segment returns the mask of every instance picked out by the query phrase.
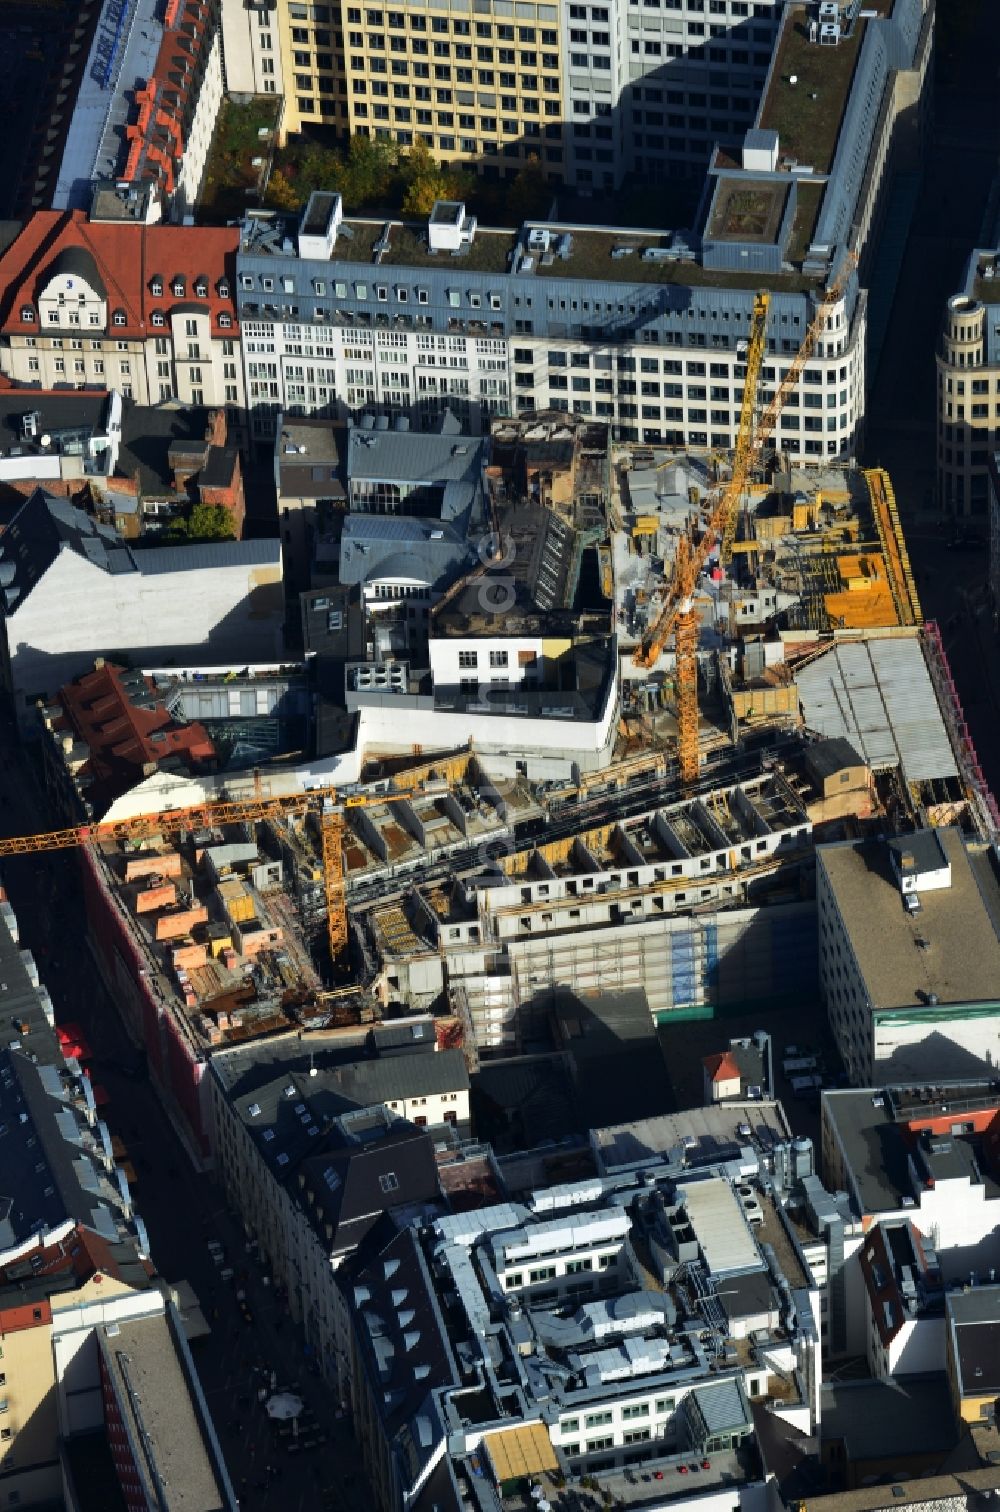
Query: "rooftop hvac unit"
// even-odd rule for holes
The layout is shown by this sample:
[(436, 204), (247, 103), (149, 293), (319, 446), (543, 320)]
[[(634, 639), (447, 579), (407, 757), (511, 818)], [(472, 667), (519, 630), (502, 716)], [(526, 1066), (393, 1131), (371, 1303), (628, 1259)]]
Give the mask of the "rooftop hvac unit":
[(820, 25), (820, 45), (834, 46), (838, 45), (841, 38), (841, 30), (839, 22), (827, 22)]

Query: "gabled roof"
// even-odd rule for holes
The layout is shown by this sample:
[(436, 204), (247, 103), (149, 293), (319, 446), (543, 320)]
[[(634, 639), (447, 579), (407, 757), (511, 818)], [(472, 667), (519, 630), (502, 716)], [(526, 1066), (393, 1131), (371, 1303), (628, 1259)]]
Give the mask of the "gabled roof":
[(386, 1209), (434, 1201), (440, 1196), (432, 1141), (425, 1132), (406, 1122), (399, 1121), (380, 1139), (307, 1158), (300, 1166), (304, 1189), (311, 1199), (310, 1213), (331, 1255), (355, 1250)]
[(727, 1050), (707, 1057), (702, 1061), (712, 1083), (741, 1079), (741, 1071), (732, 1052)]
[[(0, 329), (7, 333), (30, 333), (38, 329), (36, 322), (22, 320), (23, 306), (34, 307), (40, 290), (58, 272), (74, 271), (107, 300), (109, 311), (122, 310), (126, 323), (108, 327), (117, 338), (143, 339), (152, 332), (151, 315), (154, 307), (163, 311), (166, 321), (182, 301), (172, 297), (169, 274), (162, 294), (153, 298), (151, 269), (166, 267), (185, 271), (189, 284), (199, 270), (208, 268), (209, 296), (198, 305), (211, 313), (213, 334), (232, 336), (237, 329), (236, 306), (232, 294), (239, 233), (236, 228), (91, 221), (80, 211), (37, 211), (0, 258)], [(230, 297), (222, 298), (217, 291), (220, 278), (228, 278)], [(227, 313), (232, 325), (219, 327), (219, 315)]]
[(7, 615), (16, 612), (65, 546), (107, 571), (111, 570), (109, 555), (122, 543), (116, 531), (93, 521), (89, 516), (63, 499), (37, 488), (25, 499), (18, 500), (12, 510), (0, 515), (0, 607)]

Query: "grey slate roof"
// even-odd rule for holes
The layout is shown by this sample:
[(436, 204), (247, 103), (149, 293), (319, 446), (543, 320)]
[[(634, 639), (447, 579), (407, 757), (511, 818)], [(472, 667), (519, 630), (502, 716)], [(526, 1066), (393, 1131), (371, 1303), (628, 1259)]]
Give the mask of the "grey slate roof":
[(337, 1118), (356, 1110), (469, 1087), (468, 1070), (461, 1050), (447, 1050), (429, 1054), (394, 1055), (386, 1058), (355, 1060), (346, 1064), (291, 1073), (284, 1070), (249, 1091), (242, 1091), (232, 1097), (235, 1112), (255, 1139), (263, 1159), (281, 1181), (291, 1176), (303, 1158), (326, 1149), (326, 1137)]
[(384, 577), (411, 577), (432, 587), (443, 586), (455, 579), (472, 558), (465, 540), (446, 523), (403, 515), (372, 515), (352, 513), (345, 516), (341, 540), (340, 579), (342, 585), (356, 584)]
[(405, 431), (368, 429), (363, 426), (351, 427), (347, 452), (347, 480), (365, 479), (406, 483), (446, 483), (450, 481), (475, 482), (480, 473), (484, 454), (484, 442), (479, 438), (461, 435)]
[(281, 543), (276, 538), (223, 542), (211, 542), (165, 547), (161, 546), (133, 552), (134, 569), (145, 575), (234, 566), (279, 566), (281, 559)]
[(299, 1170), (305, 1192), (316, 1201), (310, 1212), (331, 1256), (355, 1250), (388, 1208), (435, 1202), (440, 1195), (432, 1140), (424, 1131), (400, 1120), (380, 1137), (362, 1144), (349, 1144), (303, 1161)]
[(0, 1052), (0, 1248), (7, 1249), (30, 1238), (32, 1234), (53, 1229), (69, 1219), (88, 1226), (113, 1239), (115, 1230), (110, 1211), (102, 1200), (102, 1182), (96, 1166), (80, 1144), (77, 1120), (62, 1094), (63, 1083), (54, 1067), (35, 1066), (24, 1052), (6, 1049)]
[(420, 1446), (420, 1423), (413, 1421), (425, 1407), (429, 1393), (439, 1387), (459, 1384), (459, 1375), (427, 1266), (413, 1229), (402, 1230), (368, 1265), (344, 1268), (340, 1273), (373, 1403), (390, 1441), (412, 1424), (413, 1447), (430, 1451), (431, 1443)]

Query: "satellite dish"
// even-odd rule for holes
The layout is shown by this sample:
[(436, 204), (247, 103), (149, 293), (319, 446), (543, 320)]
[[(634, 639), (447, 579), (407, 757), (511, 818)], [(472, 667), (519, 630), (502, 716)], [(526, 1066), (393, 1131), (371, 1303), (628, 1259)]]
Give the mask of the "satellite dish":
[(798, 81), (798, 77), (796, 73), (789, 76), (789, 84), (793, 86), (797, 85)]
[(51, 446), (52, 440), (51, 435), (47, 433), (43, 433), (40, 439), (40, 445), (44, 448)]

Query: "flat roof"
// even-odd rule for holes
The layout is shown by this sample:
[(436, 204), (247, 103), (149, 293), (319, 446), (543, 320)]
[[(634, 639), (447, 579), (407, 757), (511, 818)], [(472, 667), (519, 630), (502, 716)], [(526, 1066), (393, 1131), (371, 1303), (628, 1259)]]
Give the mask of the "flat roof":
[(832, 165), (844, 112), (867, 22), (857, 19), (850, 34), (833, 47), (810, 41), (809, 29), (810, 15), (804, 3), (788, 7), (777, 43), (768, 88), (759, 113), (758, 125), (778, 132), (781, 153), (826, 174)]
[[(662, 252), (671, 248), (671, 233), (640, 229), (609, 231), (554, 222), (537, 222), (553, 233), (554, 240), (568, 232), (572, 239), (568, 257), (557, 256), (547, 265), (535, 255), (532, 268), (518, 273), (518, 282), (526, 285), (535, 277), (582, 279), (628, 284), (645, 283), (758, 290), (762, 274), (708, 269), (692, 259), (643, 257), (647, 251)], [(377, 267), (435, 268), (442, 272), (510, 274), (514, 252), (522, 243), (520, 229), (478, 229), (472, 244), (458, 256), (430, 251), (423, 223), (389, 222), (389, 241)], [(375, 268), (374, 247), (382, 241), (386, 221), (353, 219), (342, 224), (331, 260), (343, 264), (359, 263)], [(764, 279), (769, 290), (797, 293), (813, 287), (818, 281), (796, 272), (768, 273)], [(249, 255), (265, 250), (245, 241), (243, 251)]]
[[(909, 1162), (911, 1146), (906, 1135), (909, 1120), (926, 1120), (950, 1115), (957, 1120), (963, 1112), (1000, 1107), (1000, 1097), (989, 1082), (953, 1081), (930, 1086), (881, 1089), (836, 1089), (823, 1093), (823, 1116), (834, 1129), (851, 1172), (862, 1211), (871, 1215), (900, 1211), (914, 1194)], [(971, 1179), (975, 1179), (970, 1166), (966, 1166)]]
[(844, 1441), (848, 1460), (888, 1460), (900, 1455), (938, 1453), (951, 1449), (958, 1438), (947, 1377), (943, 1372), (924, 1375), (906, 1375), (893, 1379), (825, 1382), (821, 1389), (822, 1413), (820, 1436), (823, 1442)]
[[(592, 1145), (602, 1166), (611, 1173), (668, 1158), (681, 1150), (686, 1164), (692, 1167), (735, 1158), (741, 1148), (758, 1142), (769, 1147), (792, 1137), (781, 1107), (777, 1102), (755, 1101), (751, 1103), (733, 1102), (714, 1106), (695, 1108), (593, 1130), (591, 1134)], [(750, 1128), (749, 1136), (742, 1131)]]
[(976, 1287), (964, 1292), (949, 1293), (946, 1302), (955, 1358), (959, 1374), (959, 1389), (962, 1394), (971, 1396), (1000, 1394), (1000, 1286)]
[(710, 1275), (717, 1276), (728, 1272), (751, 1270), (763, 1266), (760, 1254), (731, 1183), (723, 1177), (713, 1177), (703, 1180), (694, 1180), (679, 1187), (678, 1192), (683, 1191), (685, 1208), (703, 1254), (704, 1260)]
[(973, 869), (959, 830), (952, 827), (935, 832), (951, 868), (951, 886), (920, 893), (921, 912), (912, 916), (903, 906), (901, 892), (891, 865), (889, 847), (884, 841), (846, 842), (817, 848), (817, 862), (828, 878), (862, 976), (871, 1009), (917, 1008), (926, 1012), (930, 1023), (937, 1009), (927, 1004), (932, 994), (940, 1005), (994, 1001), (1000, 988), (1000, 942), (990, 909), (999, 917), (1000, 896), (986, 902)]
[(921, 782), (957, 777), (957, 766), (948, 733), (929, 674), (919, 636), (913, 634), (873, 640), (839, 642), (796, 673), (796, 683), (805, 726), (820, 736), (847, 738), (874, 771), (900, 767), (907, 781)]
[(130, 1425), (136, 1446), (149, 1447), (145, 1463), (140, 1455), (139, 1472), (144, 1478), (152, 1469), (162, 1490), (163, 1512), (215, 1512), (232, 1504), (230, 1490), (218, 1474), (205, 1437), (206, 1424), (196, 1403), (193, 1387), (166, 1314), (114, 1325), (101, 1329), (101, 1341), (116, 1380), (126, 1422)]

